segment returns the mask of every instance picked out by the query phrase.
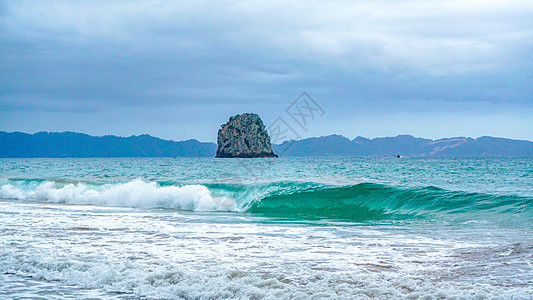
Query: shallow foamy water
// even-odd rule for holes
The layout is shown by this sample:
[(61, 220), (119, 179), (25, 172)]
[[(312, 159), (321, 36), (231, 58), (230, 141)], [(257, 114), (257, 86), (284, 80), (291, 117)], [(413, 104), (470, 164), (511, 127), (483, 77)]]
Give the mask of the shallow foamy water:
[[(485, 227), (477, 228), (475, 223), (467, 227), (433, 228), (432, 223), (414, 226), (410, 223), (372, 226), (334, 223), (273, 221), (249, 215), (237, 216), (233, 213), (189, 213), (170, 211), (71, 205), (25, 203), (5, 200), (0, 202), (0, 214), (2, 218), (0, 261), (1, 276), (0, 297), (115, 298), (141, 297), (156, 298), (223, 298), (227, 297), (288, 298), (329, 297), (333, 298), (398, 297), (419, 297), (423, 296), (468, 298), (475, 297), (530, 297), (532, 292), (531, 281), (531, 247), (533, 239), (531, 231), (516, 229), (487, 232)], [(521, 237), (514, 241), (509, 236)]]

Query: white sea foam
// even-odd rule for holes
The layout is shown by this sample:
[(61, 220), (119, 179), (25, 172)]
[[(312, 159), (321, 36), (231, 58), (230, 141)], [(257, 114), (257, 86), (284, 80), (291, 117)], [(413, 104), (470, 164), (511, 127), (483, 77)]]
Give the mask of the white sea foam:
[(94, 206), (38, 204), (16, 201), (0, 201), (0, 246), (0, 298), (88, 298), (111, 299), (137, 298), (150, 299), (358, 299), (428, 299), (441, 298), (474, 299), (528, 299), (532, 297), (530, 260), (531, 234), (524, 233), (519, 237), (521, 242), (515, 243), (516, 231), (496, 231), (495, 236), (505, 232), (510, 240), (493, 240), (481, 230), (476, 235), (469, 231), (454, 230), (449, 234), (437, 234), (432, 230), (395, 230), (389, 227), (351, 226), (310, 226), (299, 224), (260, 222), (250, 215), (236, 222), (233, 214), (216, 213), (186, 214), (151, 211), (134, 211), (121, 207), (106, 211)]
[(0, 191), (0, 198), (41, 201), (74, 204), (84, 204), (108, 206), (117, 206), (147, 208), (164, 208), (197, 211), (229, 211), (236, 210), (235, 202), (230, 197), (214, 197), (206, 187), (201, 185), (169, 186), (160, 186), (154, 182), (145, 182), (141, 180), (134, 180), (126, 183), (110, 184), (99, 186), (91, 186), (83, 183), (60, 185), (50, 181), (43, 182), (35, 187), (27, 188), (8, 183), (1, 186)]

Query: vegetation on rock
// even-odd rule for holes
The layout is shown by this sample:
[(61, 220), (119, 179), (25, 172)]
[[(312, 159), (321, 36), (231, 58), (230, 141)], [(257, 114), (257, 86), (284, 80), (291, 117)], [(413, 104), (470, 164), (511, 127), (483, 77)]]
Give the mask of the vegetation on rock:
[(268, 157), (278, 157), (272, 150), (270, 139), (263, 122), (257, 114), (249, 113), (245, 113), (231, 117), (227, 123), (222, 125), (219, 131), (217, 140), (218, 148), (216, 156), (220, 158), (245, 158)]

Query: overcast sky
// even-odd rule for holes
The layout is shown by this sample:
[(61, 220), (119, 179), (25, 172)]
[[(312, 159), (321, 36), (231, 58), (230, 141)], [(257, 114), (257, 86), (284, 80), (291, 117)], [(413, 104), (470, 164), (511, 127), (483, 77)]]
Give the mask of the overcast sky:
[[(373, 137), (405, 134), (433, 138), (488, 135), (533, 140), (533, 1), (492, 0), (428, 1), (375, 0), (370, 1), (22, 1), (0, 0), (0, 130), (29, 132), (46, 131), (76, 131), (96, 135), (114, 134), (123, 136), (149, 134), (168, 139), (181, 140), (195, 138), (204, 141), (215, 141), (217, 130), (231, 115), (244, 112), (257, 112), (268, 125), (280, 117), (301, 137), (341, 134), (351, 138), (359, 136)], [(304, 90), (323, 110), (323, 115), (315, 114), (304, 127), (299, 127), (285, 111)]]

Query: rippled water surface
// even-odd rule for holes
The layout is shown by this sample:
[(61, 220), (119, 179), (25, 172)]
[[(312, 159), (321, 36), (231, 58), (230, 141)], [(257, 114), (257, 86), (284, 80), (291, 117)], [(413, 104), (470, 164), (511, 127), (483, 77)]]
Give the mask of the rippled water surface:
[(105, 298), (109, 299), (162, 298), (336, 298), (502, 298), (527, 299), (533, 297), (533, 159), (392, 159), (388, 158), (268, 159), (118, 158), (114, 159), (0, 159), (0, 298)]

